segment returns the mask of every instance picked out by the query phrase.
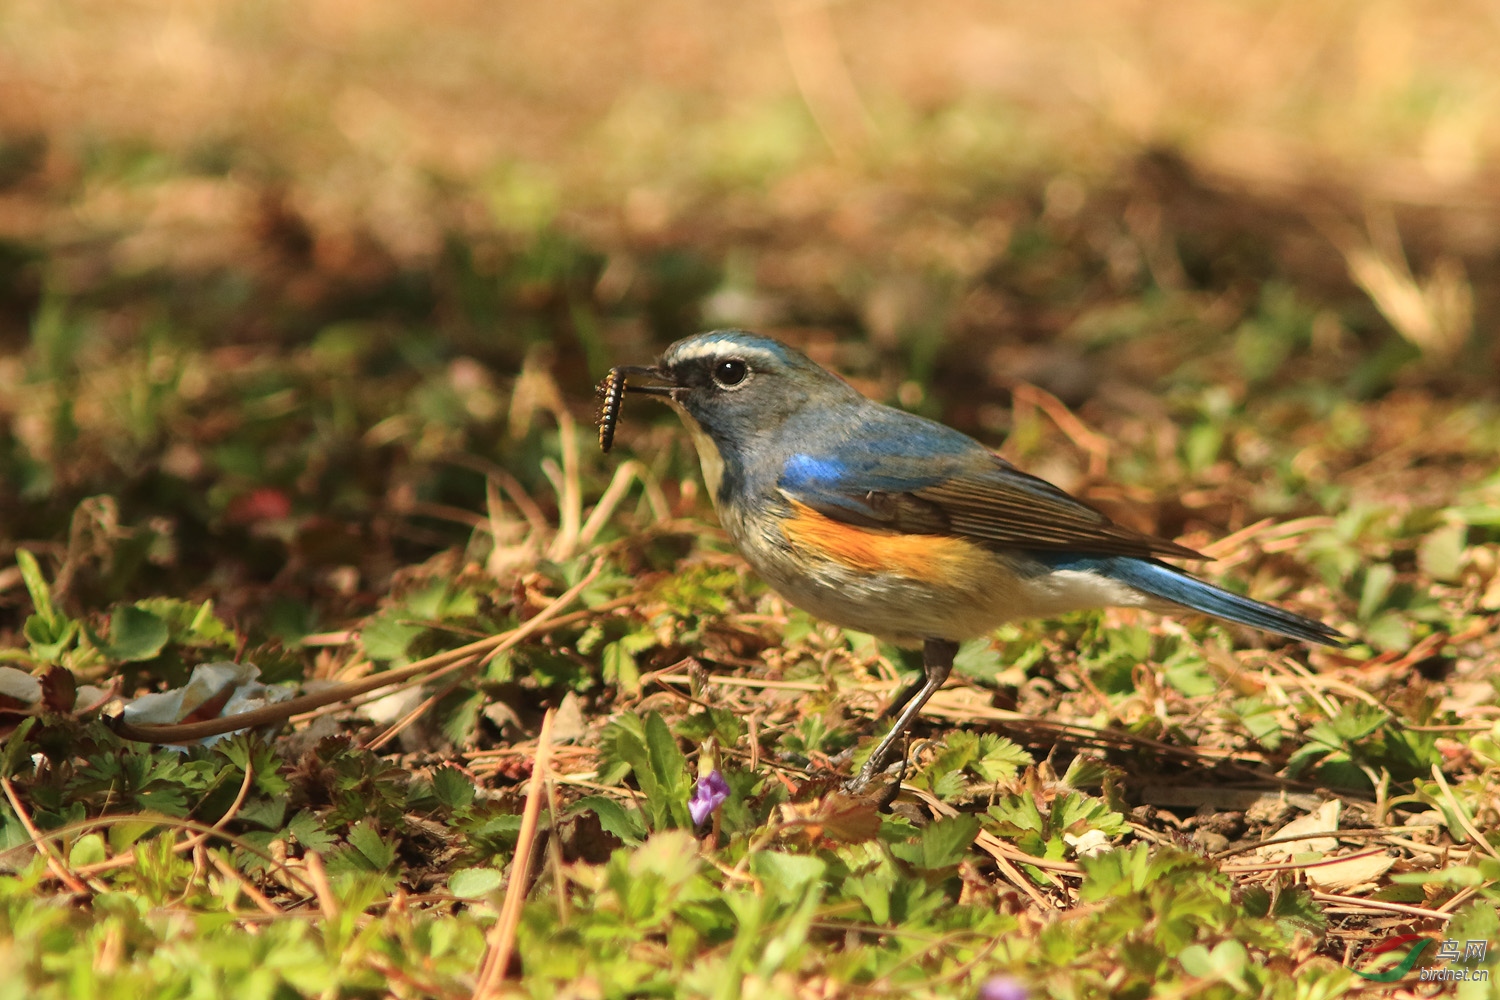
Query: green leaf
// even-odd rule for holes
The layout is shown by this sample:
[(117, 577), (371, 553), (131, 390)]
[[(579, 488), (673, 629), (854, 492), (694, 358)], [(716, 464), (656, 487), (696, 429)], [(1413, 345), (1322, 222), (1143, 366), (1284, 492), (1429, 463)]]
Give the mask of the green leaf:
[(1463, 524), (1452, 524), (1432, 532), (1426, 536), (1418, 547), (1417, 556), (1419, 568), (1434, 579), (1443, 582), (1450, 582), (1458, 579), (1467, 539), (1467, 526)]
[(272, 744), (249, 733), (241, 733), (220, 741), (214, 745), (215, 752), (222, 754), (233, 763), (242, 775), (248, 769), (254, 769), (254, 787), (265, 795), (283, 797), (290, 786), (287, 780), (280, 772), (281, 762)]
[(1028, 853), (1040, 853), (1043, 849), (1043, 836), (1048, 826), (1031, 796), (1012, 794), (1003, 797), (988, 809), (986, 815), (996, 822), (992, 832), (999, 837), (1012, 839)]
[(441, 720), (441, 728), (444, 736), (458, 746), (467, 746), (473, 737), (486, 699), (484, 693), (462, 686), (450, 692), (438, 702), (434, 709), (435, 717)]
[(995, 734), (985, 733), (979, 738), (978, 757), (967, 766), (987, 783), (1003, 782), (1013, 779), (1021, 768), (1034, 764), (1031, 754), (1022, 747), (1005, 737)]
[(668, 885), (679, 886), (690, 880), (702, 864), (696, 838), (685, 829), (654, 833), (640, 848), (632, 852), (618, 852), (616, 857), (623, 857), (629, 873), (636, 876), (650, 874), (660, 876)]
[(278, 830), (283, 826), (288, 803), (287, 797), (252, 797), (241, 809), (235, 818), (237, 822), (255, 825), (267, 830)]
[(644, 743), (628, 725), (634, 720), (623, 717), (606, 729), (604, 745), (613, 747), (612, 758), (627, 766), (635, 778), (644, 798), (643, 809), (652, 831), (660, 831), (674, 825), (685, 826), (674, 822), (674, 814), (666, 800), (666, 795), (658, 780)]
[(70, 867), (79, 867), (98, 863), (107, 859), (107, 853), (104, 836), (97, 833), (90, 833), (79, 838), (73, 845), (68, 854), (68, 860)]
[(990, 807), (986, 815), (992, 822), (990, 830), (998, 836), (1011, 839), (1022, 849), (1030, 853), (1053, 858), (1061, 858), (1071, 853), (1063, 834), (1079, 836), (1091, 830), (1097, 830), (1112, 838), (1122, 834), (1129, 828), (1123, 816), (1110, 808), (1104, 800), (1076, 792), (1069, 791), (1056, 797), (1044, 815), (1029, 795), (1006, 795)]
[(368, 822), (360, 822), (348, 832), (349, 850), (337, 852), (330, 858), (329, 869), (358, 870), (376, 872), (386, 871), (394, 864), (396, 857), (396, 847), (382, 838), (373, 825)]
[(1398, 873), (1390, 876), (1392, 882), (1399, 884), (1436, 884), (1459, 888), (1464, 888), (1484, 884), (1486, 880), (1478, 868), (1470, 865), (1454, 865), (1446, 868), (1429, 871)]
[(111, 849), (118, 853), (122, 852), (131, 848), (144, 837), (158, 828), (156, 823), (142, 820), (124, 822), (111, 825), (108, 831), (108, 838)]
[(740, 715), (729, 709), (709, 708), (694, 713), (680, 720), (673, 729), (677, 736), (691, 743), (700, 743), (712, 736), (721, 746), (734, 747), (747, 731), (746, 723)]
[(1449, 510), (1469, 525), (1479, 527), (1500, 527), (1500, 503), (1478, 503), (1458, 506)]
[(1200, 422), (1189, 429), (1183, 440), (1183, 457), (1190, 471), (1194, 473), (1200, 473), (1215, 462), (1222, 449), (1224, 440), (1224, 428), (1219, 424), (1207, 422)]
[(596, 814), (602, 829), (628, 845), (639, 844), (645, 837), (646, 833), (638, 811), (628, 810), (616, 800), (602, 796), (587, 796), (578, 800), (569, 811), (569, 815), (587, 811)]
[(729, 595), (742, 589), (736, 570), (710, 566), (706, 564), (694, 564), (665, 579), (655, 592), (655, 598), (668, 605), (672, 612), (682, 618), (694, 618), (702, 614), (721, 613), (729, 606)]
[(1390, 610), (1381, 613), (1364, 625), (1360, 632), (1360, 638), (1370, 646), (1380, 651), (1389, 652), (1407, 649), (1412, 645), (1413, 640), (1411, 628), (1406, 619), (1400, 612)]
[(1274, 892), (1262, 885), (1249, 885), (1242, 890), (1240, 904), (1249, 916), (1270, 918), (1289, 944), (1299, 934), (1321, 936), (1326, 927), (1327, 919), (1310, 889), (1305, 886), (1295, 885), (1278, 887)]
[(1114, 811), (1102, 800), (1074, 792), (1068, 792), (1056, 798), (1053, 802), (1048, 824), (1056, 832), (1078, 835), (1089, 830), (1098, 830), (1112, 837), (1124, 834), (1129, 828), (1122, 814)]
[(1395, 581), (1396, 573), (1395, 568), (1388, 563), (1373, 563), (1366, 568), (1357, 615), (1361, 622), (1370, 622), (1389, 594)]
[(1068, 787), (1078, 789), (1103, 787), (1106, 783), (1118, 779), (1122, 773), (1104, 761), (1094, 757), (1079, 755), (1072, 760), (1062, 778), (1062, 783)]
[(170, 630), (166, 621), (152, 612), (134, 606), (126, 605), (115, 608), (111, 615), (108, 642), (102, 642), (91, 631), (89, 638), (109, 659), (124, 662), (139, 662), (154, 659), (166, 645), (170, 638)]
[[(805, 762), (809, 755), (819, 752), (831, 754), (847, 746), (852, 738), (848, 733), (841, 731), (830, 731), (824, 718), (817, 714), (809, 714), (802, 717), (797, 723), (795, 729), (783, 736), (779, 742), (779, 748), (782, 753), (799, 756)], [(725, 745), (734, 745), (726, 741)]]
[(761, 880), (768, 891), (785, 899), (792, 900), (799, 898), (805, 887), (822, 879), (828, 868), (827, 864), (819, 858), (803, 855), (796, 855), (775, 851), (761, 851), (751, 857), (750, 870)]
[(1235, 700), (1225, 713), (1229, 718), (1238, 722), (1261, 746), (1274, 751), (1281, 743), (1284, 736), (1276, 707), (1268, 704), (1256, 695)]
[(953, 668), (962, 675), (993, 682), (1005, 667), (989, 638), (981, 638), (962, 643), (954, 659)]
[(446, 765), (437, 769), (432, 776), (433, 792), (439, 802), (450, 810), (459, 811), (469, 808), (476, 799), (476, 790), (472, 781), (456, 767)]
[(1182, 950), (1178, 958), (1185, 972), (1198, 978), (1227, 983), (1242, 993), (1254, 992), (1244, 978), (1249, 956), (1243, 944), (1234, 940), (1225, 940), (1216, 945), (1211, 952), (1201, 944), (1193, 944)]
[(25, 586), (31, 598), (36, 615), (49, 626), (55, 625), (60, 618), (51, 601), (50, 588), (33, 554), (24, 548), (16, 549), (16, 560)]
[(479, 600), (471, 588), (454, 589), (447, 580), (435, 579), (407, 594), (403, 600), (403, 617), (425, 621), (439, 621), (457, 618), (467, 618), (477, 614)]
[(891, 917), (893, 891), (897, 874), (888, 866), (846, 879), (842, 887), (843, 892), (863, 904), (869, 912), (871, 921), (877, 925), (886, 925)]
[(476, 823), (472, 822), (466, 826), (466, 832), (471, 842), (486, 841), (512, 849), (518, 840), (522, 819), (521, 815), (512, 813), (491, 813)]
[(958, 797), (967, 790), (968, 786), (961, 771), (957, 770), (930, 774), (927, 779), (930, 783), (930, 789), (935, 796), (941, 800), (947, 801)]
[(1164, 672), (1167, 683), (1183, 695), (1190, 697), (1199, 697), (1213, 694), (1219, 687), (1219, 683), (1209, 670), (1206, 660), (1195, 658), (1167, 667)]
[[(1447, 926), (1445, 936), (1466, 943), (1472, 941), (1491, 942), (1491, 946), (1486, 952), (1483, 966), (1491, 980), (1500, 970), (1496, 968), (1500, 960), (1494, 949), (1494, 942), (1500, 939), (1500, 910), (1493, 900), (1476, 899), (1457, 910), (1453, 919)], [(1474, 992), (1473, 997), (1485, 997), (1488, 990)], [(1459, 995), (1462, 1000), (1468, 999), (1461, 990)]]
[(641, 685), (639, 669), (635, 658), (622, 640), (605, 645), (601, 659), (602, 675), (605, 682), (616, 684), (622, 692), (631, 695), (638, 693)]
[(980, 820), (970, 813), (937, 821), (924, 828), (916, 844), (892, 845), (892, 852), (920, 869), (931, 871), (954, 867), (964, 857), (980, 830)]
[(448, 881), (449, 892), (456, 896), (467, 898), (475, 898), (485, 896), (498, 890), (504, 882), (503, 873), (497, 869), (485, 867), (460, 868), (453, 872)]
[(158, 597), (136, 601), (135, 607), (156, 615), (168, 624), (172, 641), (194, 647), (234, 647), (237, 640), (236, 634), (213, 613), (213, 601), (207, 600), (199, 604), (171, 598)]
[(1361, 701), (1351, 701), (1345, 703), (1338, 714), (1331, 721), (1332, 728), (1343, 740), (1351, 742), (1361, 740), (1374, 734), (1390, 720), (1390, 715), (1380, 708)]
[(307, 810), (302, 810), (293, 816), (285, 829), (306, 849), (325, 853), (335, 842), (335, 837), (326, 830), (317, 815)]
[(977, 790), (965, 780), (965, 773), (974, 775), (987, 787), (1013, 778), (1021, 767), (1033, 763), (1030, 755), (1016, 744), (995, 734), (978, 735), (961, 730), (950, 733), (944, 738), (942, 749), (921, 772), (911, 780), (919, 787), (926, 787), (941, 799), (949, 799), (964, 793), (972, 794)]
[(361, 632), (361, 642), (368, 658), (379, 661), (400, 661), (404, 659), (413, 640), (426, 630), (424, 626), (408, 622), (405, 615), (399, 616), (391, 612), (383, 612), (367, 620)]
[(22, 720), (15, 730), (5, 738), (0, 754), (0, 777), (13, 778), (25, 767), (28, 771), (32, 766), (31, 756), (36, 750), (27, 740), (28, 734), (38, 721), (35, 716), (29, 716)]
[(665, 721), (655, 711), (645, 718), (645, 732), (651, 768), (657, 780), (660, 793), (667, 797), (667, 802), (677, 826), (690, 828), (691, 822), (687, 801), (689, 784), (687, 761)]
[(605, 646), (602, 655), (603, 680), (618, 685), (623, 692), (630, 694), (638, 693), (640, 689), (640, 673), (636, 658), (638, 654), (659, 645), (655, 630), (648, 628), (640, 628)]
[(80, 623), (60, 617), (49, 619), (36, 615), (30, 615), (23, 624), (23, 632), (28, 642), (32, 656), (45, 663), (57, 663), (63, 654), (73, 643), (80, 631)]
[(640, 721), (629, 719), (628, 714), (616, 720), (606, 727), (602, 749), (605, 760), (612, 758), (625, 766), (628, 773), (635, 775), (637, 785), (649, 800), (654, 799), (659, 793), (658, 783), (655, 772), (652, 768), (643, 738), (644, 732), (639, 733), (628, 723)]

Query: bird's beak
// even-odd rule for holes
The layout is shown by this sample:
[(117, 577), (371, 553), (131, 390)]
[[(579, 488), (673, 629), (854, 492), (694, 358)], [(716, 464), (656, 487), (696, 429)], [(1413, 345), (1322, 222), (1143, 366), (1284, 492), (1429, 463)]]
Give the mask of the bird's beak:
[[(674, 377), (668, 372), (654, 366), (620, 366), (614, 369), (626, 378), (625, 387), (627, 392), (658, 396), (670, 397), (679, 386)], [(656, 383), (642, 385), (637, 382), (640, 377)]]

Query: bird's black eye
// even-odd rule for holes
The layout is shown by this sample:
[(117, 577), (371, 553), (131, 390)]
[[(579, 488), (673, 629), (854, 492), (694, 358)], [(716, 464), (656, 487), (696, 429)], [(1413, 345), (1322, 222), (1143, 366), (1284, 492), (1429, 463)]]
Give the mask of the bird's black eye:
[(716, 364), (713, 371), (713, 379), (721, 388), (732, 388), (743, 382), (748, 373), (748, 365), (741, 359), (727, 359)]

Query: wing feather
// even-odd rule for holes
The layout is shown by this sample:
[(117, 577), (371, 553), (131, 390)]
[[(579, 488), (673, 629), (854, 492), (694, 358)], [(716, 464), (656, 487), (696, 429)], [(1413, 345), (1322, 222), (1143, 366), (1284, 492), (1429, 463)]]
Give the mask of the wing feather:
[(782, 494), (831, 518), (856, 525), (905, 533), (959, 536), (999, 548), (1199, 559), (1206, 557), (1180, 545), (1115, 523), (1099, 511), (1049, 483), (1021, 471), (989, 451), (977, 450), (957, 454), (924, 456), (920, 461), (899, 455), (873, 455), (854, 461), (801, 454), (789, 461), (779, 483)]

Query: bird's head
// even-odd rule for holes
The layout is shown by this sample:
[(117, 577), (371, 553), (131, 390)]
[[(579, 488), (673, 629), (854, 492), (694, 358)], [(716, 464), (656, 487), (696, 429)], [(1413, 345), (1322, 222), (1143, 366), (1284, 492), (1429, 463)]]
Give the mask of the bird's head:
[(661, 396), (723, 446), (732, 446), (779, 429), (790, 417), (821, 407), (864, 400), (847, 382), (817, 365), (802, 353), (774, 339), (738, 330), (723, 330), (696, 335), (678, 341), (666, 349), (653, 367), (626, 367), (627, 391)]
[(833, 409), (866, 401), (849, 383), (819, 366), (802, 353), (774, 339), (738, 330), (722, 330), (690, 336), (667, 347), (654, 366), (628, 366), (617, 369), (626, 379), (626, 391), (663, 397), (682, 415), (696, 442), (712, 495), (716, 494), (720, 470), (726, 457), (741, 461), (796, 445), (786, 424), (795, 418), (799, 429), (813, 429), (825, 409), (831, 422), (840, 419)]

